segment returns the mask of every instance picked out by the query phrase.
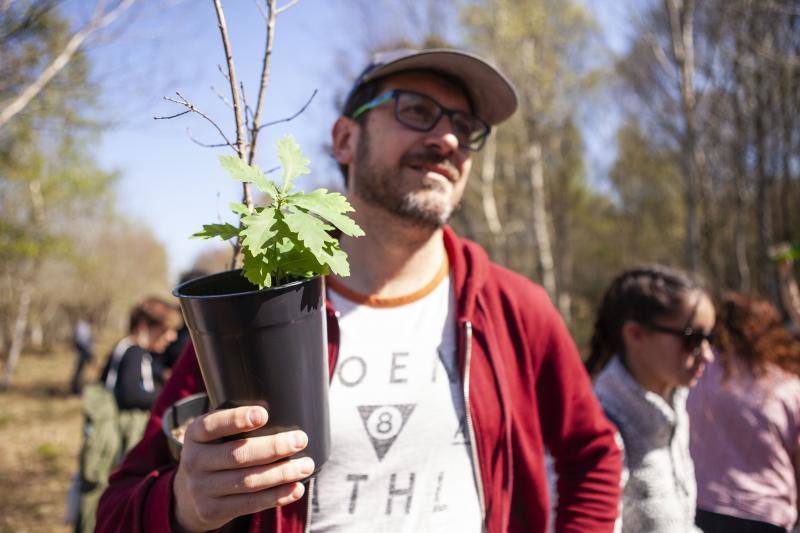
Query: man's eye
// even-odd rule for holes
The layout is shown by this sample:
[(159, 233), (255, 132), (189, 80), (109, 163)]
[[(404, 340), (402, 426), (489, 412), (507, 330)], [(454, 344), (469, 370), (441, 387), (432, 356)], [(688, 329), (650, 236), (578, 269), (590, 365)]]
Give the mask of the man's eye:
[(417, 104), (415, 105), (410, 105), (403, 109), (403, 113), (410, 115), (422, 120), (430, 120), (434, 115), (434, 110), (429, 106), (422, 104)]

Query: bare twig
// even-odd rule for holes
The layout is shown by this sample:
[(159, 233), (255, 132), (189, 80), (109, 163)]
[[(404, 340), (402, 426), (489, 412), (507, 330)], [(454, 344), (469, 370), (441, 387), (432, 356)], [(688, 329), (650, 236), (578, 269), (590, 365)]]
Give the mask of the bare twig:
[(225, 72), (220, 64), (217, 65), (217, 66), (220, 73), (223, 77), (224, 79), (230, 83), (230, 79), (229, 75)]
[(188, 110), (178, 113), (174, 115), (166, 116), (158, 116), (152, 117), (156, 120), (172, 119), (193, 112), (191, 111), (193, 110), (189, 109)]
[(249, 124), (249, 120), (253, 119), (253, 114), (252, 110), (249, 105), (246, 98), (246, 94), (243, 82), (240, 81), (240, 93), (244, 109), (244, 117), (246, 126)]
[(217, 123), (207, 115), (198, 109), (179, 92), (175, 91), (178, 99), (168, 97), (164, 97), (164, 100), (179, 104), (187, 108), (187, 111), (172, 116), (158, 117), (153, 117), (156, 119), (168, 119), (177, 117), (185, 114), (188, 112), (192, 112), (196, 113), (205, 119), (216, 128), (219, 133), (225, 141), (227, 145), (234, 146)]
[(271, 126), (279, 123), (288, 122), (294, 119), (305, 111), (312, 101), (316, 95), (319, 90), (315, 89), (307, 102), (303, 106), (303, 107), (294, 114), (292, 116), (277, 120), (265, 123), (260, 128)]
[[(225, 54), (236, 128), (236, 151), (238, 156), (246, 162), (253, 163), (246, 157), (244, 145), (245, 139), (244, 128), (240, 106), (234, 62), (231, 44), (229, 38), (221, 0), (213, 0)], [(249, 182), (244, 182), (243, 187), (243, 202), (249, 212), (253, 211), (254, 206)], [(241, 239), (237, 239), (231, 264), (231, 268), (235, 269), (242, 263)]]
[(269, 80), (269, 66), (274, 38), (275, 21), (277, 15), (275, 7), (276, 5), (276, 0), (266, 0), (267, 10), (268, 11), (265, 48), (262, 64), (261, 78), (255, 111), (250, 131), (250, 148), (247, 160), (249, 164), (253, 164), (255, 160), (258, 135), (260, 131), (260, 118), (263, 108), (264, 97)]
[[(244, 135), (243, 124), (237, 85), (232, 49), (228, 34), (226, 22), (221, 2), (221, 0), (213, 0), (218, 21), (218, 25), (223, 43), (227, 66), (228, 75), (228, 79), (230, 83), (231, 96), (236, 126), (236, 146), (237, 152), (242, 159), (244, 159), (244, 147), (243, 149)], [(249, 203), (247, 207), (252, 207)]]
[(294, 5), (298, 3), (299, 0), (290, 0), (288, 3), (283, 6), (275, 10), (275, 15), (279, 15), (290, 8)]
[(235, 151), (235, 146), (230, 143), (221, 143), (211, 144), (202, 142), (193, 137), (190, 128), (187, 127), (186, 131), (188, 136), (191, 141), (200, 146), (208, 148), (229, 147)]
[(232, 109), (232, 105), (225, 95), (216, 90), (215, 86), (210, 86), (210, 88), (214, 93), (228, 108)]
[(259, 0), (253, 0), (256, 5), (263, 18), (266, 20), (268, 19), (268, 15), (267, 13), (262, 6)]

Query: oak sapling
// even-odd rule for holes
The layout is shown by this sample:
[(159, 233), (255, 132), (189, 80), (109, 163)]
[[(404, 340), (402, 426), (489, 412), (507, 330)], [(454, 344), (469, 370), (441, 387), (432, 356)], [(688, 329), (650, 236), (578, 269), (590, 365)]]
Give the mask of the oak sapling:
[(292, 137), (287, 136), (277, 142), (277, 149), (283, 172), (280, 189), (257, 165), (249, 165), (237, 156), (219, 156), (221, 164), (233, 180), (253, 184), (271, 200), (268, 205), (248, 209), (243, 203), (230, 203), (231, 210), (240, 217), (240, 227), (228, 223), (204, 225), (202, 231), (195, 233), (192, 237), (206, 239), (217, 237), (226, 240), (239, 237), (243, 251), (243, 275), (259, 289), (281, 285), (291, 281), (333, 273), (339, 276), (349, 276), (349, 268), (346, 253), (340, 249), (338, 239), (331, 233), (335, 230), (352, 237), (363, 236), (365, 232), (346, 214), (354, 210), (343, 195), (321, 188), (308, 193), (294, 190), (294, 182), (297, 177), (309, 173), (309, 163)]

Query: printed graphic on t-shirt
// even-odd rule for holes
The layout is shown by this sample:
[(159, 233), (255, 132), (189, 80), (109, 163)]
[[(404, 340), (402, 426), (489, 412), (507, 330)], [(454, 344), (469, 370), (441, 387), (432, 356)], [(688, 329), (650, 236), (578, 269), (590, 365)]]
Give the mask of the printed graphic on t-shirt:
[(379, 460), (382, 459), (402, 430), (415, 407), (412, 403), (403, 405), (379, 405), (358, 406), (358, 410)]
[(328, 295), (341, 314), (339, 322), (341, 338), (339, 356), (330, 389), (332, 441), (332, 456), (317, 477), (311, 504), (311, 530), (317, 532), (445, 531), (478, 532), (481, 528), (481, 514), (466, 427), (462, 381), (456, 353), (456, 323), (453, 313), (454, 303), (450, 284), (447, 278), (428, 296), (410, 304), (392, 308), (374, 308), (357, 305), (333, 293)]

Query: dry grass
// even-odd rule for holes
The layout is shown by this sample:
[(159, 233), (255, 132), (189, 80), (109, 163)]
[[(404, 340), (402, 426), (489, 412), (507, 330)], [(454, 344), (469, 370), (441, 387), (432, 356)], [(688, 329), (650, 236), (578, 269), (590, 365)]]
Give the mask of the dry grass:
[[(0, 392), (0, 487), (0, 533), (53, 532), (66, 532), (72, 529), (63, 523), (66, 503), (66, 495), (71, 476), (77, 467), (77, 457), (82, 439), (82, 423), (80, 398), (66, 394), (74, 362), (74, 354), (66, 347), (47, 354), (23, 353), (15, 374), (13, 387)], [(98, 369), (94, 367), (87, 372), (87, 379), (96, 376)]]

